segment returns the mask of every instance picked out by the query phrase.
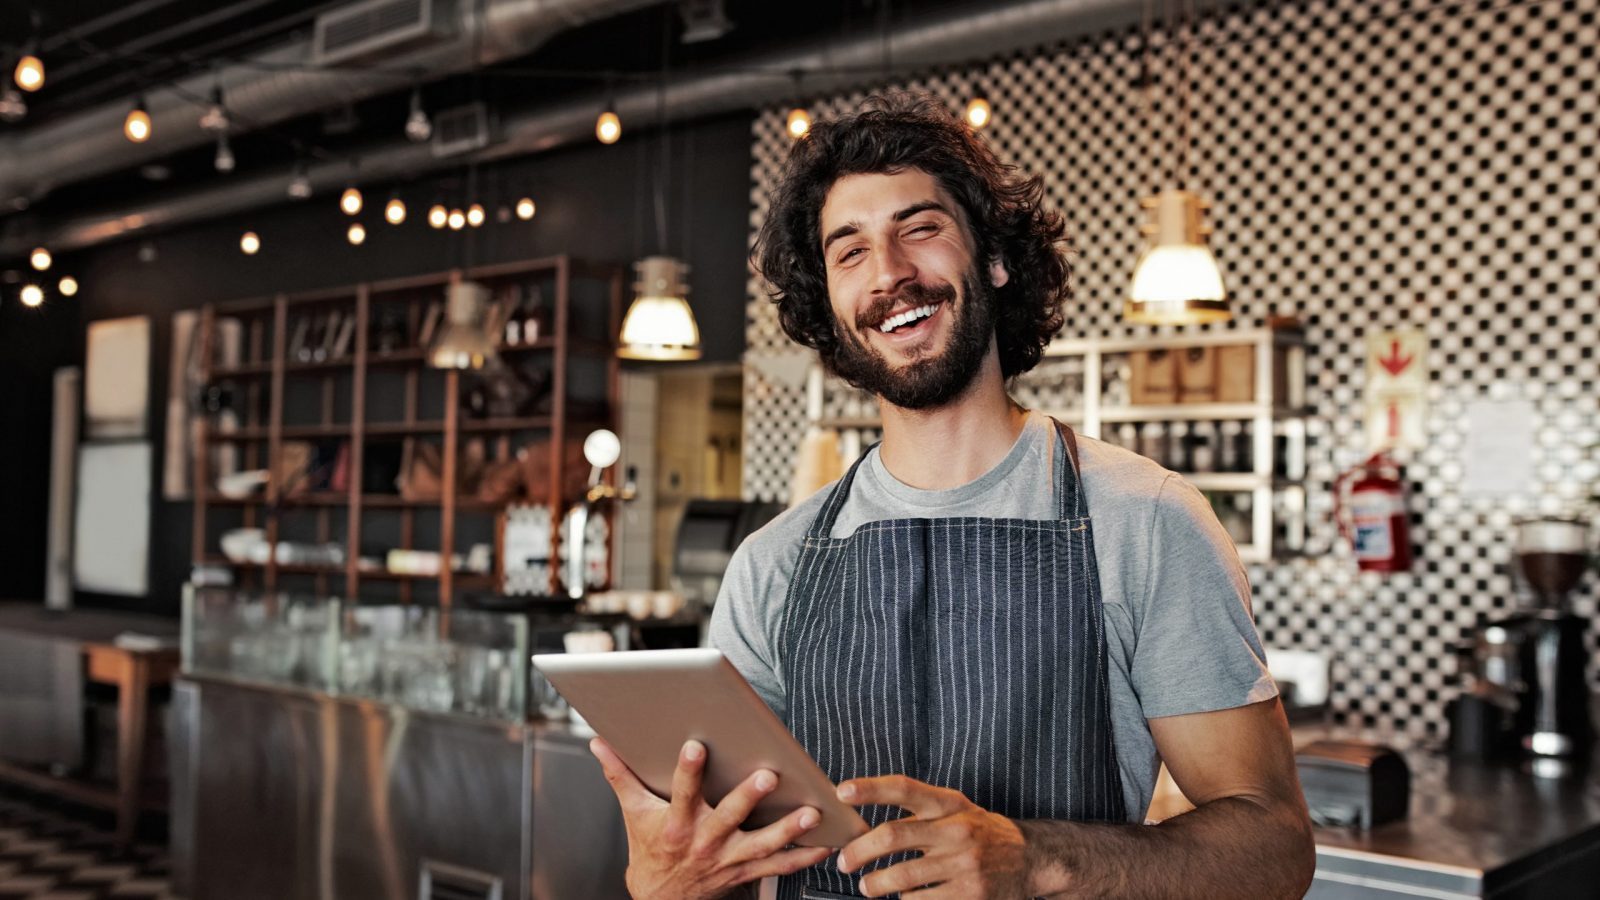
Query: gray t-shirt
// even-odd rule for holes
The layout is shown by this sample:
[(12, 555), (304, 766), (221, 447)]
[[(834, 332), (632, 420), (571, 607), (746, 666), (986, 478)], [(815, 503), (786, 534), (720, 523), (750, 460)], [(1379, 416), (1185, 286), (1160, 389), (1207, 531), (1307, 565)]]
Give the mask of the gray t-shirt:
[[(1146, 719), (1238, 707), (1277, 696), (1251, 614), (1249, 585), (1233, 545), (1199, 490), (1148, 459), (1099, 441), (1079, 436), (1080, 464), (1089, 507), (1102, 589), (1113, 735), (1129, 820), (1143, 821), (1159, 770), (1159, 759)], [(864, 523), (890, 519), (970, 516), (1040, 520), (1056, 518), (1053, 478), (1054, 425), (1048, 417), (1032, 411), (1018, 440), (999, 465), (970, 483), (948, 490), (928, 491), (907, 486), (887, 472), (876, 449), (868, 452), (831, 536), (846, 537)], [(734, 554), (713, 612), (709, 642), (724, 653), (779, 716), (786, 718), (781, 628), (783, 608), (804, 536), (823, 504), (831, 485), (751, 535)]]

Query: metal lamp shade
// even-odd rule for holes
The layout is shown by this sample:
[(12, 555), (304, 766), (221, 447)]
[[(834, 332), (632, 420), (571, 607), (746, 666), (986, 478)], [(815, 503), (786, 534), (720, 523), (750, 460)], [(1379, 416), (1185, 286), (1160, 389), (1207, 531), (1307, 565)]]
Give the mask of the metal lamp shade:
[(1134, 323), (1182, 325), (1224, 321), (1232, 317), (1219, 267), (1205, 241), (1208, 230), (1202, 222), (1203, 203), (1198, 196), (1184, 191), (1167, 191), (1141, 202), (1152, 214), (1152, 221), (1142, 229), (1151, 241), (1136, 265), (1128, 298), (1124, 306), (1123, 319)]

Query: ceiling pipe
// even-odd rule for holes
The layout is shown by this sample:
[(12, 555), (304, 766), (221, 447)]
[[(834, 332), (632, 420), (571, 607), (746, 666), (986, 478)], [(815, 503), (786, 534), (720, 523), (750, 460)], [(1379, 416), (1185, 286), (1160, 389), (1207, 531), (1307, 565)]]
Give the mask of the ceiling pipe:
[(448, 36), (414, 49), (382, 57), (369, 72), (351, 68), (317, 70), (314, 66), (312, 37), (307, 35), (253, 57), (248, 63), (221, 66), (145, 92), (153, 128), (150, 140), (137, 145), (124, 139), (121, 126), (133, 100), (103, 104), (93, 109), (0, 136), (0, 203), (23, 209), (60, 186), (131, 167), (216, 140), (198, 124), (206, 100), (220, 82), (229, 110), (246, 131), (409, 87), (417, 81), (464, 72), (528, 54), (559, 32), (662, 2), (658, 0), (459, 0)]
[[(888, 49), (892, 76), (1053, 44), (1063, 40), (1134, 24), (1139, 20), (1139, 5), (1125, 0), (1024, 0), (1001, 6), (987, 2), (976, 10), (949, 12), (908, 21), (891, 33)], [(722, 72), (676, 77), (666, 90), (666, 106), (673, 120), (682, 121), (782, 102), (793, 93), (792, 71), (805, 69), (807, 93), (830, 93), (884, 80), (885, 42), (875, 33), (847, 41), (822, 41), (752, 56)], [(8, 233), (0, 238), (0, 258), (24, 254), (35, 242), (65, 251), (283, 202), (287, 172), (275, 172), (230, 180), (224, 185), (172, 194), (123, 209), (84, 214), (48, 224), (40, 236)], [(393, 139), (359, 149), (350, 154), (361, 159), (360, 179), (378, 182), (412, 177), (431, 169), (458, 166), (470, 158), (486, 161), (528, 154), (593, 139), (594, 119), (609, 97), (598, 93), (561, 104), (501, 115), (500, 141), (471, 156), (436, 159), (427, 147)], [(616, 107), (630, 133), (657, 123), (658, 87), (641, 86), (615, 94)], [(317, 193), (342, 189), (351, 175), (347, 164), (332, 163), (313, 166), (307, 173)], [(752, 66), (772, 72), (771, 78), (750, 74)]]

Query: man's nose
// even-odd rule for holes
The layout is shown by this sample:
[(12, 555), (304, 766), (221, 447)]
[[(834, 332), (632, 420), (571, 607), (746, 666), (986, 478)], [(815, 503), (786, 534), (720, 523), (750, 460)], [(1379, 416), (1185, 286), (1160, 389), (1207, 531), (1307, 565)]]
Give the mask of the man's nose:
[(915, 280), (917, 273), (916, 269), (909, 257), (895, 241), (888, 241), (873, 255), (876, 269), (873, 285), (875, 294), (892, 294), (905, 284)]

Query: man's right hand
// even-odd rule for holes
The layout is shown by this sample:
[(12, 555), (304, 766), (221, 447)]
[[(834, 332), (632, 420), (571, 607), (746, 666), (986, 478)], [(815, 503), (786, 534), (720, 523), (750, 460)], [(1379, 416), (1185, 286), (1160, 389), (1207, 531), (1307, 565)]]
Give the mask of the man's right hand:
[(707, 749), (691, 739), (682, 747), (672, 782), (670, 802), (656, 797), (602, 739), (595, 738), (590, 745), (619, 801), (625, 822), (629, 845), (629, 864), (626, 880), (630, 893), (640, 900), (706, 900), (723, 897), (738, 886), (767, 876), (788, 875), (820, 862), (832, 854), (829, 848), (785, 848), (820, 823), (820, 812), (806, 806), (765, 827), (747, 833), (739, 828), (761, 799), (777, 787), (777, 774), (767, 770), (756, 771), (712, 808), (701, 794)]

